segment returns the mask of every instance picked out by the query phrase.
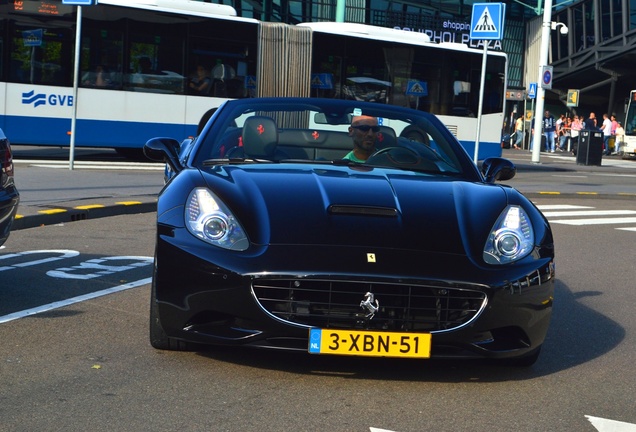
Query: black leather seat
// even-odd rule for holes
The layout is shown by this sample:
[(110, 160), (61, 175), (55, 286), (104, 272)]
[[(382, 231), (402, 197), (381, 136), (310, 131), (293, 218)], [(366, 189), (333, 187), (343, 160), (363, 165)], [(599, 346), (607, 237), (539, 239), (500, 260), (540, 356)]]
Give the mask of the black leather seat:
[(272, 118), (264, 116), (254, 116), (248, 118), (243, 125), (242, 138), (243, 150), (245, 157), (256, 159), (274, 160), (277, 156), (276, 148), (278, 143), (278, 130), (275, 122)]
[(377, 135), (376, 140), (376, 149), (384, 149), (382, 148), (392, 147), (397, 145), (397, 139), (395, 131), (391, 127), (385, 126), (379, 126), (380, 129)]

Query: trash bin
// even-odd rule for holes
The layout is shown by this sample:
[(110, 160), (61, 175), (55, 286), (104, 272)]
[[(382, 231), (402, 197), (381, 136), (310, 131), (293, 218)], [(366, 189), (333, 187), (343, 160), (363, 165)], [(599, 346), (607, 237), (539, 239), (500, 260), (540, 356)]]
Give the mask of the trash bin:
[(576, 150), (576, 163), (580, 165), (595, 165), (600, 166), (603, 152), (603, 134), (601, 131), (585, 130), (580, 130), (579, 137), (578, 147)]

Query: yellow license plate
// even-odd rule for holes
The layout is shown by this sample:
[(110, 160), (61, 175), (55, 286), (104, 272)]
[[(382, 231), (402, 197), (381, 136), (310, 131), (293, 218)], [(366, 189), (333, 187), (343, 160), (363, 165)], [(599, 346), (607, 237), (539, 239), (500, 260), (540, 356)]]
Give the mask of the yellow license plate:
[(405, 333), (372, 331), (338, 330), (312, 328), (309, 332), (309, 353), (316, 354), (330, 354), (386, 357), (429, 358), (431, 349), (431, 334), (423, 333)]

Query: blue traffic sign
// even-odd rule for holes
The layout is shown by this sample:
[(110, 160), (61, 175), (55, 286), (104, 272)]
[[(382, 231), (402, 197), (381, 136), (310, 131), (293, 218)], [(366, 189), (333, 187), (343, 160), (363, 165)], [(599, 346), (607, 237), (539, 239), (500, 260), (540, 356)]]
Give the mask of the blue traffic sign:
[(407, 87), (405, 93), (406, 95), (422, 97), (423, 96), (428, 96), (428, 90), (426, 81), (411, 80), (407, 82)]
[(542, 78), (541, 87), (544, 89), (551, 89), (552, 87), (553, 73), (553, 66), (545, 65), (547, 66), (542, 66), (541, 74)]
[(505, 3), (475, 3), (473, 5), (470, 32), (470, 40), (499, 40), (503, 39), (503, 33), (505, 10)]
[(536, 98), (537, 88), (537, 83), (530, 83), (529, 86), (528, 92), (527, 94), (529, 99), (534, 99)]

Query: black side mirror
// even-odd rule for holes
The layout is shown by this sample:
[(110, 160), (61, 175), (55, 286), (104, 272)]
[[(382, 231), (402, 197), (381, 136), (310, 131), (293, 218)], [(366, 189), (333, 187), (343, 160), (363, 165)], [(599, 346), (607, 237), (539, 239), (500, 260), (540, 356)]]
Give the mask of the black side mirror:
[(497, 181), (503, 181), (512, 179), (516, 174), (516, 165), (507, 159), (494, 157), (492, 158), (488, 158), (484, 160), (481, 167), (481, 171), (487, 183), (493, 183)]
[(180, 172), (183, 168), (179, 160), (180, 145), (178, 141), (172, 138), (160, 137), (154, 138), (147, 141), (143, 149), (144, 153), (150, 160), (167, 163), (174, 172), (176, 173)]

